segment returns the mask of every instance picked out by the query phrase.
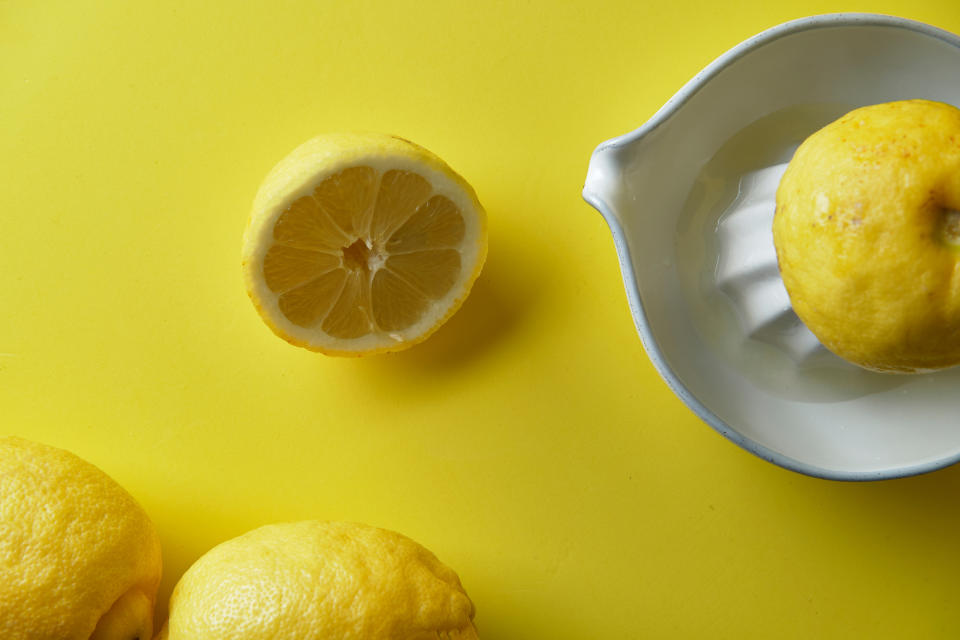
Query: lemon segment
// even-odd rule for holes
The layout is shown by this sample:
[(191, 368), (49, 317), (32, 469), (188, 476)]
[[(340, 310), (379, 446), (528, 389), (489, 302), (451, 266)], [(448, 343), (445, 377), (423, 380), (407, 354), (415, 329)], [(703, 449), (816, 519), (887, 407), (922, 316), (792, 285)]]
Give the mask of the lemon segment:
[(472, 188), (436, 156), (409, 141), (379, 134), (335, 134), (311, 139), (280, 162), (268, 175), (258, 193), (244, 239), (243, 267), (248, 293), (269, 328), (290, 343), (333, 355), (358, 355), (404, 349), (423, 340), (449, 318), (463, 302), (482, 267), (486, 252), (486, 215)]

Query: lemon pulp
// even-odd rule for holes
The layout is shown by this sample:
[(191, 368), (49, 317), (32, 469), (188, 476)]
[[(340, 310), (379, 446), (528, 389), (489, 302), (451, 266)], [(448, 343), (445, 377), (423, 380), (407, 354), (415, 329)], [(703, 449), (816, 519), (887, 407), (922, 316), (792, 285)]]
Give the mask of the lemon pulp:
[(268, 288), (279, 296), (279, 309), (291, 322), (304, 328), (318, 325), (329, 335), (340, 338), (354, 338), (375, 332), (392, 332), (408, 328), (422, 316), (430, 303), (443, 297), (452, 288), (462, 267), (458, 247), (464, 236), (464, 221), (457, 207), (445, 196), (432, 195), (429, 183), (419, 175), (408, 171), (390, 170), (381, 175), (368, 166), (350, 167), (320, 183), (311, 195), (300, 197), (280, 216), (274, 228), (274, 243), (264, 259), (264, 274)]

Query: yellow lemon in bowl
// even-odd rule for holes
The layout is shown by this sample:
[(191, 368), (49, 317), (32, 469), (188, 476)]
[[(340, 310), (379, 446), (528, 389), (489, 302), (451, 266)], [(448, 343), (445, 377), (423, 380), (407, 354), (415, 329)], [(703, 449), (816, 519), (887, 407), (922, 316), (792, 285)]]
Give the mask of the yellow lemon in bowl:
[(7, 640), (148, 640), (152, 637), (154, 604), (161, 573), (160, 542), (152, 522), (133, 498), (104, 472), (67, 451), (11, 437), (0, 438), (0, 638)]
[(960, 110), (947, 104), (922, 100), (908, 100), (857, 108), (809, 137), (801, 144), (785, 172), (777, 192), (773, 232), (780, 271), (795, 312), (826, 347), (847, 360), (873, 371), (908, 373), (931, 371), (960, 364)]
[(304, 640), (308, 639), (373, 640), (475, 640), (478, 636), (473, 622), (474, 608), (455, 573), (422, 546), (399, 533), (360, 524), (339, 522), (304, 521), (264, 526), (216, 546), (191, 566), (178, 583), (170, 599), (170, 618), (159, 636), (161, 640)]
[(487, 249), (486, 214), (471, 186), (436, 155), (405, 139), (383, 134), (342, 133), (319, 136), (299, 146), (271, 170), (258, 190), (243, 241), (242, 266), (247, 292), (268, 328), (290, 343), (330, 355), (362, 355), (401, 350), (421, 342), (439, 328), (462, 304), (483, 267)]

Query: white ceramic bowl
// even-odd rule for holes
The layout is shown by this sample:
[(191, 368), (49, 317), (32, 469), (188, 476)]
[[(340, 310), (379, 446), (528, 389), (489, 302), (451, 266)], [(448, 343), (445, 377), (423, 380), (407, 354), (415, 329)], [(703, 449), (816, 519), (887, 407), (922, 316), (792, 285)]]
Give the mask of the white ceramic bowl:
[(894, 376), (861, 371), (823, 350), (790, 311), (772, 255), (773, 192), (783, 165), (803, 138), (848, 110), (863, 105), (919, 97), (960, 105), (960, 37), (930, 26), (899, 18), (866, 14), (834, 14), (796, 20), (765, 31), (730, 50), (697, 75), (640, 129), (600, 144), (591, 158), (583, 195), (604, 216), (612, 231), (632, 314), (647, 353), (672, 390), (707, 423), (735, 443), (771, 462), (809, 475), (841, 480), (870, 480), (906, 476), (936, 469), (960, 460), (960, 368), (919, 376)]

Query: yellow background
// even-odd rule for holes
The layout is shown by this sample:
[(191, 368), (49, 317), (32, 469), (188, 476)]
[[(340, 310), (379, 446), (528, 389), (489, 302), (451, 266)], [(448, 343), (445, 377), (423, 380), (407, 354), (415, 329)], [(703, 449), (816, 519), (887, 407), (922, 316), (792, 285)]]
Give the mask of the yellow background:
[[(140, 500), (159, 527), (165, 551), (164, 601), (181, 573), (210, 546), (263, 523), (309, 518), (358, 520), (398, 530), (425, 544), (458, 572), (478, 608), (477, 622), (484, 639), (956, 637), (960, 591), (960, 466), (913, 479), (849, 485), (807, 478), (753, 458), (710, 430), (674, 397), (649, 363), (631, 322), (609, 230), (579, 196), (589, 156), (596, 143), (639, 126), (697, 71), (737, 42), (788, 19), (843, 9), (892, 13), (960, 32), (957, 0), (670, 2), (98, 2), (6, 1), (0, 11), (0, 430), (67, 448), (104, 468)], [(486, 268), (462, 310), (428, 342), (406, 353), (360, 360), (331, 359), (289, 346), (267, 331), (244, 294), (239, 271), (240, 238), (255, 190), (267, 170), (293, 147), (316, 133), (346, 129), (386, 131), (410, 138), (439, 154), (474, 185), (490, 216), (490, 252)]]

